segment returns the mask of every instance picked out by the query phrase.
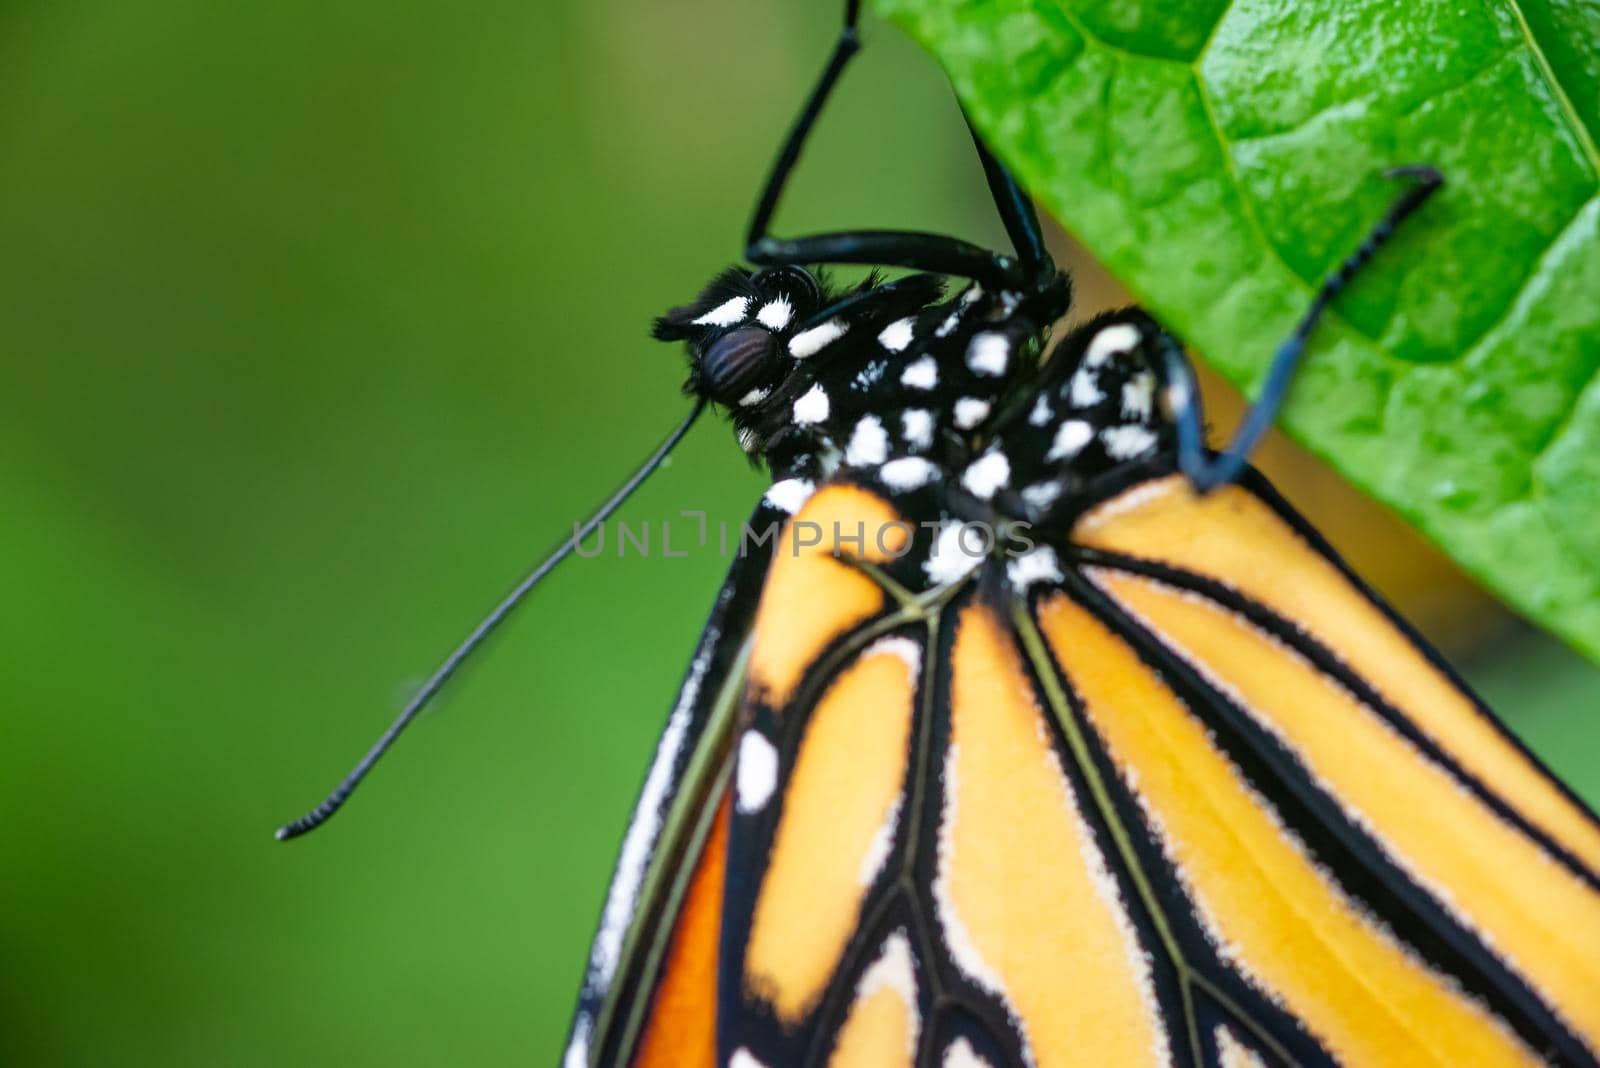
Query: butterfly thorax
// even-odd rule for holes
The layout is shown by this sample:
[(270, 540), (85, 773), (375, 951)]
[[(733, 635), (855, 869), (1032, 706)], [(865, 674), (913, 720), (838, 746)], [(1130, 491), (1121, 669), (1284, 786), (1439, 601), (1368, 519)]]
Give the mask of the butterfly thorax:
[(1070, 513), (1082, 487), (1109, 470), (1150, 454), (1171, 432), (1157, 399), (1164, 346), (1174, 344), (1148, 317), (1134, 311), (1103, 317), (1072, 332), (1045, 358), (1051, 327), (1068, 307), (1068, 283), (1052, 269), (1027, 288), (991, 291), (973, 282), (946, 297), (946, 278), (917, 274), (886, 283), (873, 276), (852, 290), (835, 290), (824, 277), (795, 267), (753, 273), (736, 268), (721, 275), (692, 303), (658, 320), (657, 337), (688, 342), (691, 372), (685, 388), (727, 409), (744, 452), (769, 466), (775, 480), (767, 500), (793, 513), (820, 483), (839, 474), (874, 485), (895, 499), (925, 498), (915, 510), (966, 519), (1043, 523)]

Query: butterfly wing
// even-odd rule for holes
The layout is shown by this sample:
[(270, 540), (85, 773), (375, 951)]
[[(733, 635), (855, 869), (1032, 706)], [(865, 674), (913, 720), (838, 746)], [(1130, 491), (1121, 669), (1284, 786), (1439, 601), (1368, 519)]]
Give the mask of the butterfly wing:
[[(1201, 500), (1159, 468), (1083, 514), (1042, 564), (988, 563), (941, 594), (915, 582), (931, 551), (920, 531), (906, 560), (824, 535), (813, 550), (780, 553), (754, 626), (752, 664), (738, 724), (720, 955), (719, 1064), (758, 1065), (1506, 1063), (1594, 1063), (1600, 898), (1590, 858), (1600, 846), (1600, 828), (1257, 477)], [(870, 482), (824, 486), (795, 518), (822, 531), (871, 531), (930, 512)]]
[[(776, 542), (743, 542), (717, 597), (658, 746), (627, 831), (593, 945), (563, 1060), (565, 1068), (605, 1064), (712, 1064), (716, 972), (715, 949), (719, 931), (727, 817), (725, 804), (731, 767), (729, 741), (746, 670), (749, 632)], [(764, 500), (746, 526), (751, 532), (775, 529), (787, 515)]]
[[(720, 696), (687, 685), (685, 741), (666, 741), (635, 826), (596, 950), (569, 1064), (890, 1065), (949, 1068), (1126, 1064), (1594, 1064), (1600, 1029), (1600, 823), (1536, 763), (1257, 475), (1200, 499), (1188, 489), (1151, 403), (1150, 322), (1137, 316), (1100, 320), (1066, 341), (1033, 388), (1038, 397), (963, 473), (945, 472), (921, 455), (855, 466), (821, 484), (789, 479), (779, 500), (797, 510), (762, 565), (730, 580), (730, 609), (701, 649)], [(978, 513), (1006, 478), (1040, 517), (1032, 551), (956, 557), (941, 519)]]
[(1448, 1063), (1554, 1056), (1566, 1063), (1592, 1063), (1600, 1032), (1600, 897), (1593, 859), (1600, 855), (1600, 825), (1523, 750), (1416, 637), (1405, 629), (1259, 477), (1199, 499), (1177, 475), (1140, 482), (1086, 513), (1073, 529), (1079, 565), (1019, 618), (1019, 627), (1043, 636), (1039, 670), (1055, 678), (1054, 712), (1095, 753), (1129, 836), (1143, 839), (1154, 881), (1183, 892), (1169, 911), (1196, 921), (1238, 974), (1289, 1011), (1338, 1060), (1359, 1063), (1395, 1060), (1399, 1051)]

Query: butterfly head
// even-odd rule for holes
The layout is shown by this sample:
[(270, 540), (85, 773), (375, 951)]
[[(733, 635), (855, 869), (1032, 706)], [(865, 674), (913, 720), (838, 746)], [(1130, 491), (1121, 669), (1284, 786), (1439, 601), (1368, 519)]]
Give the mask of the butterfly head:
[(742, 447), (751, 456), (781, 467), (800, 455), (832, 455), (845, 449), (838, 435), (852, 424), (852, 417), (883, 403), (879, 381), (885, 369), (883, 359), (904, 346), (887, 347), (877, 339), (891, 324), (917, 314), (942, 296), (944, 281), (933, 275), (915, 275), (887, 282), (872, 274), (852, 288), (834, 287), (821, 272), (787, 266), (758, 271), (733, 268), (720, 275), (694, 301), (656, 320), (655, 337), (685, 343), (690, 366), (685, 391), (717, 404), (731, 415)]
[(654, 334), (660, 340), (686, 342), (690, 361), (690, 375), (685, 389), (732, 410), (754, 406), (778, 389), (791, 369), (786, 346), (800, 324), (822, 307), (825, 292), (819, 278), (799, 267), (781, 267), (755, 273), (734, 267), (720, 275), (691, 303), (670, 312), (656, 321)]

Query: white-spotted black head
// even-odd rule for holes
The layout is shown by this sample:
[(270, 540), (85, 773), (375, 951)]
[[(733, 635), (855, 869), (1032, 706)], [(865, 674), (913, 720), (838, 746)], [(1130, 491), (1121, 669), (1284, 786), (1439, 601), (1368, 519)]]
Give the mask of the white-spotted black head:
[(658, 339), (687, 342), (691, 364), (686, 390), (730, 409), (753, 406), (779, 386), (786, 370), (785, 351), (794, 328), (822, 307), (826, 293), (818, 277), (799, 267), (783, 267), (754, 273), (734, 267), (714, 280), (693, 303), (674, 310), (656, 321), (654, 333)]
[(735, 267), (718, 276), (692, 304), (673, 310), (655, 323), (657, 339), (685, 342), (691, 367), (685, 390), (715, 403), (730, 412), (745, 452), (781, 466), (798, 455), (844, 451), (832, 436), (839, 418), (877, 402), (851, 387), (884, 351), (875, 338), (895, 321), (916, 315), (941, 297), (942, 279), (922, 274), (884, 283), (874, 274), (850, 289), (832, 287), (824, 274), (788, 266), (753, 272)]

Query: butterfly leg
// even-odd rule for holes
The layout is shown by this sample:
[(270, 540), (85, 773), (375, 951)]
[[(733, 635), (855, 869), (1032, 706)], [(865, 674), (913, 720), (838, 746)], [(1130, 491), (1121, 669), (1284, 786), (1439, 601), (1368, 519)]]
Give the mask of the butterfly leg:
[(833, 263), (899, 267), (969, 278), (1000, 288), (1022, 284), (1044, 255), (1037, 224), (1026, 201), (1005, 169), (979, 145), (985, 172), (1007, 228), (1018, 245), (1022, 260), (985, 249), (955, 237), (912, 231), (855, 231), (826, 233), (791, 239), (774, 237), (769, 231), (773, 214), (812, 129), (846, 66), (861, 47), (858, 31), (860, 0), (846, 0), (844, 25), (828, 63), (790, 133), (764, 187), (748, 231), (745, 259), (758, 266), (771, 266)]
[(1325, 279), (1292, 334), (1276, 351), (1259, 395), (1246, 414), (1225, 449), (1209, 457), (1204, 446), (1202, 405), (1190, 369), (1175, 345), (1166, 355), (1166, 368), (1177, 427), (1180, 466), (1198, 492), (1205, 492), (1234, 480), (1240, 474), (1252, 450), (1272, 424), (1286, 398), (1308, 338), (1329, 305), (1348, 284), (1354, 274), (1386, 244), (1400, 224), (1441, 187), (1443, 178), (1433, 167), (1421, 165), (1392, 168), (1385, 176), (1407, 179), (1410, 183), (1351, 255)]

